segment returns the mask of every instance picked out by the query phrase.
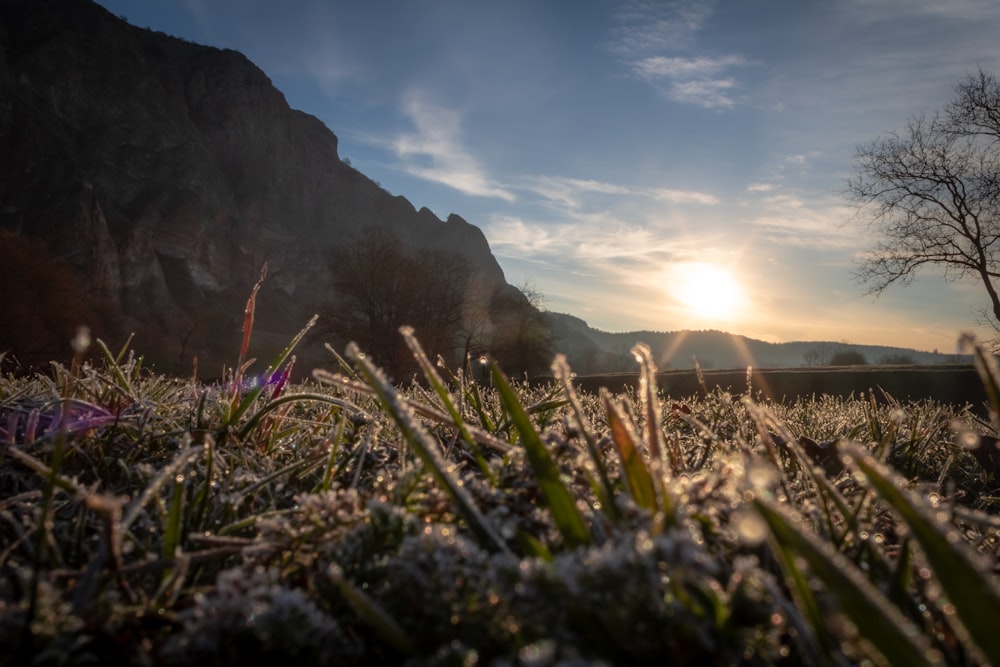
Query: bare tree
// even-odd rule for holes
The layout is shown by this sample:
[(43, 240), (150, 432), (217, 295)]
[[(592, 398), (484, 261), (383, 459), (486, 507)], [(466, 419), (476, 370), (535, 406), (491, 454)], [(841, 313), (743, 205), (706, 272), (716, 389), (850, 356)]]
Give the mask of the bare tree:
[(807, 366), (822, 366), (827, 364), (832, 354), (829, 343), (824, 342), (820, 342), (807, 349), (803, 354), (803, 358)]
[(552, 361), (554, 341), (549, 325), (541, 309), (542, 295), (528, 284), (519, 288), (509, 287), (496, 291), (490, 305), (490, 313), (494, 328), (489, 350), (510, 376), (543, 372), (548, 368)]
[(333, 293), (323, 328), (342, 342), (355, 341), (392, 377), (401, 379), (416, 367), (398, 332), (402, 325), (411, 325), (428, 355), (452, 355), (460, 344), (458, 338), (462, 330), (463, 301), (470, 274), (468, 263), (463, 256), (433, 251), (416, 251), (407, 247), (390, 231), (379, 228), (353, 237), (332, 252), (329, 265), (333, 276)]
[(981, 283), (989, 300), (983, 314), (993, 327), (1000, 331), (1000, 299), (996, 282), (1000, 275), (1000, 84), (993, 75), (981, 70), (956, 86), (956, 96), (939, 115), (912, 118), (902, 133), (894, 133), (858, 147), (856, 155), (856, 175), (848, 181), (846, 195), (859, 205), (858, 220), (867, 225), (878, 240), (860, 261), (855, 276), (876, 296), (893, 284), (908, 285), (923, 267), (938, 268), (947, 280), (974, 279)]

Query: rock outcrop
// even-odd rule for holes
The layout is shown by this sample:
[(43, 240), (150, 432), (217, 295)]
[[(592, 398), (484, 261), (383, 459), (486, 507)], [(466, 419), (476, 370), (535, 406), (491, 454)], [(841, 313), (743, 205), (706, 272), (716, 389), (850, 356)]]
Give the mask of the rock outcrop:
[[(477, 284), (501, 289), (507, 284), (482, 232), (455, 214), (442, 221), (427, 209), (416, 210), (405, 198), (391, 195), (339, 158), (337, 138), (319, 119), (291, 108), (265, 74), (239, 52), (203, 46), (130, 25), (88, 0), (0, 0), (0, 232), (38, 242), (37, 263), (69, 268), (74, 283), (59, 293), (91, 313), (91, 325), (114, 342), (134, 331), (136, 348), (167, 371), (188, 372), (195, 355), (210, 375), (235, 359), (246, 296), (266, 261), (270, 272), (258, 300), (257, 339), (262, 357), (278, 349), (326, 302), (330, 277), (327, 262), (330, 250), (366, 228), (385, 226), (411, 246), (461, 252), (478, 274)], [(24, 294), (0, 283), (1, 300), (32, 298), (37, 309), (59, 309), (60, 302), (46, 303), (45, 293)], [(67, 342), (70, 333), (60, 329), (37, 333)]]

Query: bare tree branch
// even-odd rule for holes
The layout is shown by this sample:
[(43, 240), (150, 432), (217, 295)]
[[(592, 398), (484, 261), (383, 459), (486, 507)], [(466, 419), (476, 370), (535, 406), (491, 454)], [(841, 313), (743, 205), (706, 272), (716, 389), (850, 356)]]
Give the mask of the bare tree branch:
[(981, 70), (956, 86), (956, 97), (939, 115), (912, 118), (902, 133), (894, 133), (857, 147), (854, 176), (847, 183), (845, 195), (859, 206), (856, 219), (876, 236), (876, 243), (859, 261), (854, 276), (873, 294), (879, 294), (892, 285), (908, 285), (923, 268), (938, 268), (947, 280), (974, 279), (982, 284), (987, 294), (991, 321), (1000, 329), (1000, 300), (994, 280), (1000, 277), (1000, 82), (992, 75)]

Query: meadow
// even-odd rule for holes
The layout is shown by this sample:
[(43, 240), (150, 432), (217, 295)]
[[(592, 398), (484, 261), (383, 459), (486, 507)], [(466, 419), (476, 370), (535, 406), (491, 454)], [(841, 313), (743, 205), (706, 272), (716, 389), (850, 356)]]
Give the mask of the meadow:
[(422, 371), (419, 383), (394, 387), (354, 344), (306, 382), (289, 384), (298, 336), (265, 370), (245, 357), (253, 322), (251, 308), (237, 360), (224, 382), (211, 385), (148, 373), (134, 351), (94, 341), (87, 363), (81, 339), (74, 360), (35, 377), (0, 376), (0, 660), (3, 664), (256, 665), (291, 658), (300, 664), (511, 665), (643, 664), (710, 665), (1000, 665), (998, 562), (998, 467), (988, 437), (999, 429), (1000, 377), (992, 354), (972, 347), (989, 402), (988, 420), (966, 407), (872, 395), (773, 402), (749, 390), (741, 394), (704, 386), (689, 396), (666, 395), (656, 386), (656, 368), (645, 345), (634, 348), (639, 386), (619, 394), (578, 390), (563, 358), (553, 361), (553, 381), (541, 386), (512, 381), (492, 361), (487, 384), (426, 357), (411, 329), (400, 331)]

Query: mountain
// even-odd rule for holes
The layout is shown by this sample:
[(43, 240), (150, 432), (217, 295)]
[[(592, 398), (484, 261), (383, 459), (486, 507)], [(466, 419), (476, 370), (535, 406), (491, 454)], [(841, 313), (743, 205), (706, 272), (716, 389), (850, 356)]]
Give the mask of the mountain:
[(637, 370), (630, 351), (636, 343), (643, 342), (650, 346), (660, 370), (693, 369), (695, 357), (703, 369), (787, 368), (827, 364), (840, 352), (850, 351), (858, 353), (869, 363), (909, 363), (921, 365), (971, 362), (971, 357), (964, 355), (951, 355), (889, 346), (857, 345), (826, 341), (773, 343), (719, 331), (688, 331), (666, 332), (642, 331), (623, 333), (611, 333), (594, 329), (581, 319), (568, 314), (546, 313), (550, 326), (557, 339), (556, 348), (563, 352), (574, 371), (581, 374), (613, 373)]
[[(189, 372), (195, 355), (209, 376), (236, 360), (246, 299), (265, 262), (269, 273), (258, 298), (255, 352), (264, 360), (278, 351), (328, 299), (330, 251), (360, 231), (386, 227), (411, 247), (456, 252), (467, 257), (482, 291), (509, 287), (481, 230), (454, 214), (442, 221), (426, 208), (418, 210), (403, 197), (393, 196), (339, 158), (337, 136), (314, 116), (292, 109), (263, 72), (238, 52), (203, 46), (130, 25), (88, 0), (0, 0), (0, 297), (7, 309), (0, 325), (0, 350), (13, 347), (23, 362), (66, 359), (74, 324), (83, 319), (115, 345), (134, 331), (134, 347), (162, 370)], [(317, 339), (306, 350), (315, 360), (323, 353)]]

